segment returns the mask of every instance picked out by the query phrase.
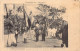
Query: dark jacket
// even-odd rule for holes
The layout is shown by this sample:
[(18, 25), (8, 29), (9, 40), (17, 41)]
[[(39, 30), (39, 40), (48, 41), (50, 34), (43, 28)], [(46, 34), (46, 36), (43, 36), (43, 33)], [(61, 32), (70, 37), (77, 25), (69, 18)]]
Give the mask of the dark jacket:
[(62, 33), (62, 39), (63, 43), (68, 43), (68, 25), (66, 25), (58, 32)]
[(35, 31), (36, 35), (39, 35), (39, 29), (36, 27)]

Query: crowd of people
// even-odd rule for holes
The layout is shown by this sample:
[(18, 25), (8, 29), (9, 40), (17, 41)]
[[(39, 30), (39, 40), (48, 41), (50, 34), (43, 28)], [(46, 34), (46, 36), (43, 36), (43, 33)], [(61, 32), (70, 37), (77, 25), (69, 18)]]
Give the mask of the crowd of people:
[[(45, 36), (47, 35), (45, 33), (46, 30), (45, 30), (45, 24), (42, 24), (42, 27), (41, 27), (42, 29), (40, 30), (40, 28), (38, 23), (36, 23), (36, 26), (33, 28), (30, 27), (28, 28), (28, 27), (23, 27), (23, 33), (22, 33), (22, 36), (23, 36), (23, 41), (24, 41), (24, 43), (27, 43), (27, 39), (30, 36), (30, 38), (33, 38), (33, 37), (31, 37), (32, 34), (35, 34), (33, 35), (34, 36), (36, 37), (36, 42), (39, 41), (39, 35), (42, 34), (42, 41), (45, 41)], [(8, 34), (8, 39), (7, 40), (9, 40), (7, 41), (7, 46), (17, 46), (17, 41), (18, 41), (19, 31), (18, 29), (14, 30), (14, 33), (13, 30), (12, 30), (13, 26), (11, 24), (9, 25), (9, 34)], [(33, 29), (33, 32), (30, 32)], [(33, 33), (31, 34), (31, 33)], [(41, 31), (41, 32), (40, 32)]]
[[(27, 39), (28, 37), (33, 38), (35, 37), (35, 41), (38, 42), (39, 40), (40, 34), (42, 37), (42, 41), (45, 41), (46, 40), (46, 36), (48, 36), (51, 34), (52, 37), (56, 37), (56, 32), (59, 34), (62, 33), (62, 42), (61, 47), (63, 47), (65, 43), (66, 47), (68, 47), (68, 25), (65, 25), (64, 28), (61, 29), (57, 32), (57, 29), (53, 29), (49, 31), (49, 28), (47, 31), (45, 28), (45, 24), (42, 24), (40, 28), (40, 26), (37, 22), (36, 25), (34, 28), (28, 27), (30, 28), (24, 27), (23, 28), (23, 34), (22, 32), (23, 42), (26, 43), (27, 43)], [(11, 46), (15, 46), (16, 48), (18, 40), (18, 39), (19, 34), (20, 36), (19, 31), (18, 29), (14, 30), (14, 33), (12, 29), (13, 29), (13, 28), (11, 24), (9, 24), (9, 32), (7, 41), (7, 45), (8, 47)], [(48, 31), (48, 35), (47, 34)], [(31, 30), (32, 30), (32, 31), (31, 32)]]

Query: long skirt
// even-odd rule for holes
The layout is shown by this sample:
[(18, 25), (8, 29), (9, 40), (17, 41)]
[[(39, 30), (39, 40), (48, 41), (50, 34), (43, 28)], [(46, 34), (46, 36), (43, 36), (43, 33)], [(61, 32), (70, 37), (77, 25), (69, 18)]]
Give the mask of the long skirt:
[(8, 35), (7, 44), (8, 46), (12, 46), (10, 45), (14, 43), (16, 44), (15, 34), (10, 34)]

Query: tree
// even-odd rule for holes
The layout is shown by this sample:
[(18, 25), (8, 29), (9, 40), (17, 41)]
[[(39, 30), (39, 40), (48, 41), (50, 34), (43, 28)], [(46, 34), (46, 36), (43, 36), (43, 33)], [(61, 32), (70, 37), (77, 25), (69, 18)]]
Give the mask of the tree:
[[(45, 19), (46, 21), (45, 21), (46, 26), (49, 26), (49, 27), (52, 26), (53, 27), (54, 25), (59, 25), (58, 21), (59, 22), (58, 19), (60, 19), (59, 17), (60, 17), (60, 15), (61, 13), (65, 13), (66, 8), (63, 7), (62, 9), (58, 9), (58, 8), (52, 7), (45, 4), (39, 4), (39, 6), (37, 8), (41, 12), (40, 15), (36, 15), (36, 17), (39, 17), (38, 20), (42, 18), (43, 19), (45, 17)], [(40, 21), (40, 22), (44, 22), (44, 21)], [(41, 15), (41, 18), (40, 18), (40, 15)], [(57, 22), (55, 22), (57, 20)], [(61, 21), (62, 19), (60, 20)], [(56, 19), (55, 19), (56, 18)], [(55, 24), (56, 23), (56, 24)], [(53, 24), (54, 24), (54, 25)]]

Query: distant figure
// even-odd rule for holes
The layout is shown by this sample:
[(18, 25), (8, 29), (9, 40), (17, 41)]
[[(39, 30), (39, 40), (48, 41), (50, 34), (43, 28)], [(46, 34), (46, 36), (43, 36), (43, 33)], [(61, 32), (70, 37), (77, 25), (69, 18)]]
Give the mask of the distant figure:
[(18, 30), (15, 30), (15, 34), (16, 42), (17, 44), (18, 34)]
[(52, 35), (52, 37), (56, 37), (56, 33), (57, 29), (56, 28), (52, 28), (54, 29), (51, 29)]
[(39, 39), (39, 26), (38, 28), (39, 24), (36, 24), (35, 30), (36, 36), (36, 43)]
[(57, 29), (55, 28), (50, 29), (52, 28), (48, 28), (48, 37), (56, 37), (56, 33)]

